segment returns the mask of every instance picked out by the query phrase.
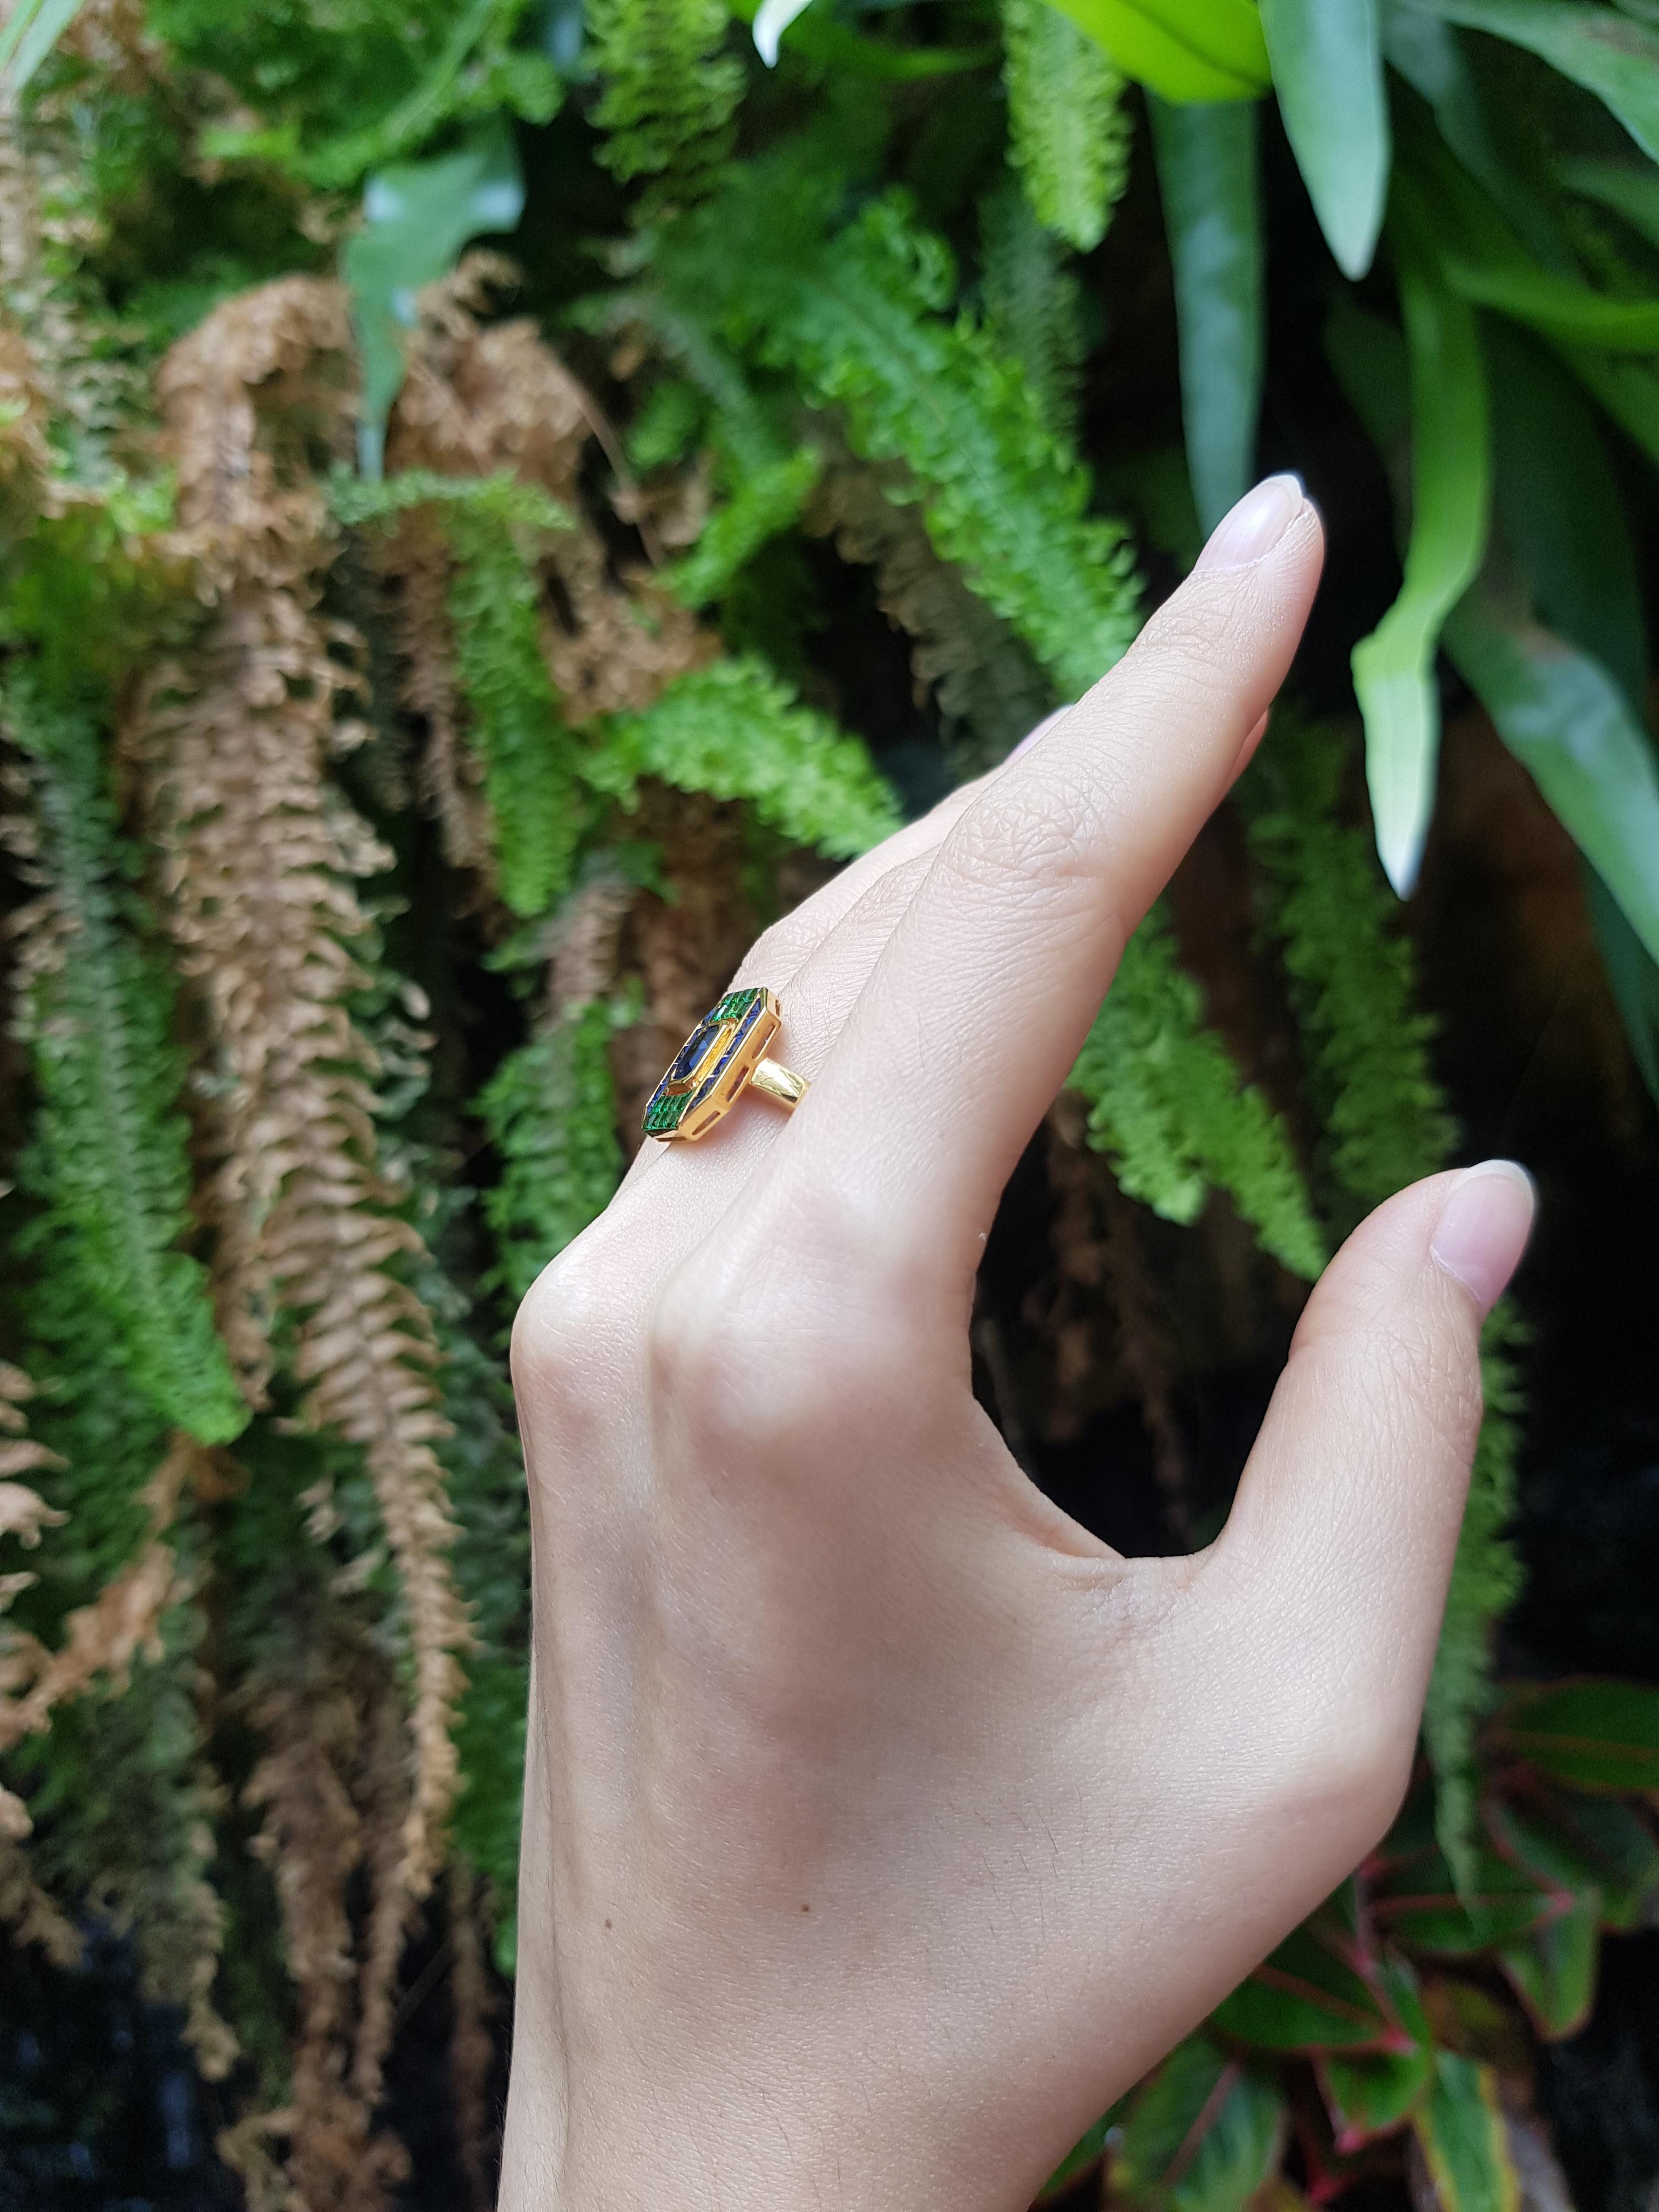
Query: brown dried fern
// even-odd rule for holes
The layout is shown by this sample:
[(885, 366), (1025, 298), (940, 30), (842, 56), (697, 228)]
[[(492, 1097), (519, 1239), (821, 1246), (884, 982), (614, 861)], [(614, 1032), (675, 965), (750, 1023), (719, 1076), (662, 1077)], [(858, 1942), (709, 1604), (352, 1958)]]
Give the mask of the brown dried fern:
[[(392, 474), (419, 469), (459, 477), (509, 473), (544, 490), (575, 517), (575, 527), (549, 538), (541, 555), (548, 592), (542, 641), (566, 723), (575, 727), (602, 714), (644, 708), (676, 677), (714, 657), (719, 644), (657, 581), (648, 563), (633, 562), (616, 574), (603, 538), (582, 513), (580, 476), (588, 441), (598, 439), (618, 471), (623, 465), (601, 410), (526, 318), (486, 325), (480, 314), (505, 268), (495, 256), (472, 255), (452, 277), (421, 294), (421, 319), (410, 343), (408, 378), (390, 422), (386, 457)], [(427, 726), (422, 792), (441, 823), (447, 856), (458, 866), (486, 870), (491, 831), (475, 761), (456, 740), (466, 718), (454, 686), (447, 600), (451, 558), (429, 519), (407, 516), (375, 555), (398, 607), (403, 703)], [(617, 511), (631, 515), (636, 495), (628, 483), (618, 485)]]
[(182, 1433), (175, 1436), (167, 1456), (140, 1496), (150, 1516), (147, 1537), (137, 1555), (114, 1576), (93, 1601), (68, 1613), (62, 1641), (55, 1650), (22, 1631), (0, 1628), (0, 1754), (47, 1727), (54, 1708), (100, 1686), (118, 1695), (127, 1686), (137, 1659), (158, 1660), (162, 1656), (161, 1624), (167, 1609), (189, 1592), (167, 1534), (176, 1519), (181, 1496), (203, 1447)]
[(17, 1807), (20, 1801), (0, 1790), (0, 1926), (8, 1929), (14, 1942), (37, 1945), (57, 1966), (72, 1969), (82, 1963), (82, 1946), (79, 1933), (35, 1880), (27, 1856), (8, 1819), (7, 1806)]
[(394, 1267), (422, 1249), (379, 1164), (374, 1119), (376, 1059), (348, 1010), (366, 975), (354, 951), (369, 929), (355, 884), (387, 866), (386, 855), (331, 782), (330, 759), (359, 733), (338, 712), (356, 685), (349, 638), (319, 605), (334, 545), (309, 463), (342, 440), (348, 326), (343, 295), (326, 283), (292, 277), (229, 301), (172, 350), (159, 372), (158, 397), (179, 485), (179, 514), (211, 611), (195, 652), (151, 677), (134, 738), (179, 963), (201, 1000), (216, 1060), (207, 1110), (215, 1165), (207, 1189), (222, 1330), (252, 1401), (267, 1395), (276, 1316), (289, 1317), (305, 1419), (362, 1448), (401, 1583), (414, 1666), (412, 1787), (403, 1832), (402, 1886), (413, 1897), (430, 1885), (457, 1772), (450, 1728), (468, 1630), (445, 1556), (453, 1534), (434, 1441), (445, 1433), (433, 1371), (440, 1355), (430, 1317)]
[(374, 2132), (374, 2105), (352, 2078), (352, 2047), (360, 2036), (360, 1981), (348, 1902), (348, 1886), (365, 1852), (364, 1819), (353, 1790), (363, 1750), (362, 1668), (338, 1650), (306, 1638), (291, 1675), (262, 1682), (252, 1713), (267, 1747), (245, 1790), (245, 1802), (264, 1815), (254, 1850), (270, 1869), (283, 1920), (288, 1969), (296, 1990), (298, 2018), (289, 2106), (245, 2123), (221, 2148), (270, 2201), (276, 2200), (273, 2163), (263, 2147), (270, 2136), (288, 2137), (287, 2183), (293, 2212), (384, 2212), (392, 2186), (407, 2173), (406, 2156), (392, 2137)]

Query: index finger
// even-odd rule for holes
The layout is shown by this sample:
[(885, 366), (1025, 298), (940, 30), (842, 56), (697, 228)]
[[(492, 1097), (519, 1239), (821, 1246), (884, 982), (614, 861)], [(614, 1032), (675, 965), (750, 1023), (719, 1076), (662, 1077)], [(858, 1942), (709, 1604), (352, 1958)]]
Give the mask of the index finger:
[(972, 1268), (1005, 1182), (1069, 1070), (1131, 933), (1230, 784), (1246, 741), (1287, 672), (1317, 583), (1323, 551), (1321, 522), (1296, 477), (1279, 476), (1258, 485), (1218, 526), (1192, 575), (1151, 621), (1125, 659), (1027, 751), (992, 780), (952, 827), (868, 978), (845, 1029), (767, 1165), (769, 1176), (850, 1194), (899, 1237)]

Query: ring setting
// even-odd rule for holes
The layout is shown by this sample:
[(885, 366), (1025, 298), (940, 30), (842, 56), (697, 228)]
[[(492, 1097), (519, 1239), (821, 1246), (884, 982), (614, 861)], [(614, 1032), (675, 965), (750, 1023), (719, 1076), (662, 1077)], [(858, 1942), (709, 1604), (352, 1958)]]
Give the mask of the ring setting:
[(644, 1133), (662, 1141), (696, 1141), (722, 1120), (745, 1091), (753, 1089), (792, 1112), (809, 1087), (805, 1079), (766, 1055), (781, 1028), (781, 1012), (775, 996), (763, 986), (730, 991), (703, 1017), (671, 1063), (644, 1109)]

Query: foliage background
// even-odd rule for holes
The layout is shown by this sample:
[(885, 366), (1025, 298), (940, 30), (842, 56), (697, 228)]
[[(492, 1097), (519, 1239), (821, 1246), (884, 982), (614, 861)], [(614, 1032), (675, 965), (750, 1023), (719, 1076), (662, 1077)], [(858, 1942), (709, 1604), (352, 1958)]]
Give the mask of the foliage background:
[(526, 1623), (522, 1490), (501, 1353), (514, 1300), (611, 1190), (653, 1078), (764, 920), (1095, 680), (1260, 465), (1300, 467), (1328, 514), (1333, 566), (1298, 674), (1256, 765), (1146, 926), (1003, 1209), (974, 1327), (977, 1385), (1036, 1480), (1127, 1549), (1199, 1543), (1218, 1523), (1307, 1283), (1357, 1215), (1406, 1180), (1468, 1153), (1517, 1150), (1544, 1179), (1540, 1249), (1489, 1335), (1487, 1420), (1411, 1800), (1382, 1850), (1066, 2161), (1053, 2196), (1183, 2212), (1318, 2202), (1645, 2206), (1659, 2172), (1659, 2021), (1638, 1992), (1659, 1880), (1651, 1273), (1659, 1055), (1659, 787), (1646, 718), (1659, 400), (1659, 27), (1580, 1), (926, 0), (727, 11), (715, 0), (349, 0), (229, 11), (217, 0), (18, 0), (0, 33), (0, 611), (8, 869), (0, 1486), (0, 1911), (12, 1935), (0, 2069), (0, 2203), (336, 2208), (490, 2201), (511, 1966)]

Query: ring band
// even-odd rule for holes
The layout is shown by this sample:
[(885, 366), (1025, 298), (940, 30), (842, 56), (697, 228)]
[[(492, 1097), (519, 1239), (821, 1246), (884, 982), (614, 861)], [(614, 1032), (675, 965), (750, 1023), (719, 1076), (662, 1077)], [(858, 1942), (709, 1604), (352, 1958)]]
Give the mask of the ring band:
[(671, 1064), (647, 1105), (643, 1120), (644, 1133), (665, 1142), (697, 1139), (720, 1121), (748, 1089), (757, 1091), (791, 1112), (809, 1088), (806, 1079), (766, 1055), (781, 1027), (781, 1011), (772, 992), (756, 986), (728, 993), (699, 1023)]

